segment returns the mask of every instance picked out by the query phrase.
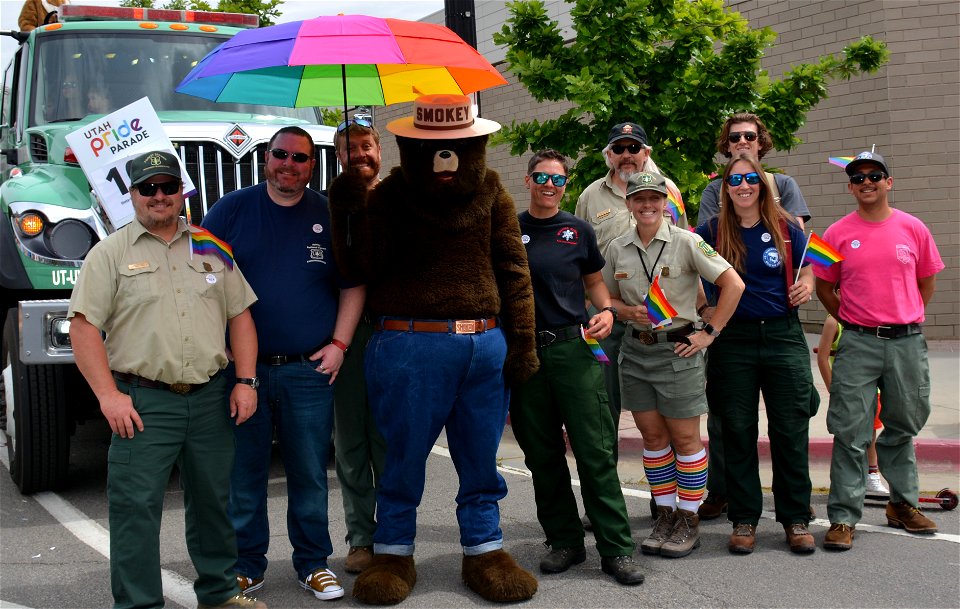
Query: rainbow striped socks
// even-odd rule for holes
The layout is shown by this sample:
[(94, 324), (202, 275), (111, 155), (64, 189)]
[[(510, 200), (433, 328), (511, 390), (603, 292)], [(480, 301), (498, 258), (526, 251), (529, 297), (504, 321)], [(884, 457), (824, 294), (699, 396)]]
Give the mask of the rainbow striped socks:
[[(676, 455), (676, 474), (679, 502), (678, 509), (697, 512), (704, 494), (707, 478), (708, 465), (705, 448), (692, 455)], [(646, 460), (644, 456), (644, 463), (646, 466)]]
[(671, 445), (658, 451), (643, 450), (643, 465), (656, 505), (667, 506), (672, 509), (676, 506), (677, 488), (677, 467), (675, 455)]

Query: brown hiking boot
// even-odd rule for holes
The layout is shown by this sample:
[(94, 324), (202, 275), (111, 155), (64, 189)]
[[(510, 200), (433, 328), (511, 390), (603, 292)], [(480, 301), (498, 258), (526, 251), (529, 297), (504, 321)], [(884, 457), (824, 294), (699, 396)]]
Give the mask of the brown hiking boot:
[(852, 542), (855, 535), (855, 527), (841, 523), (832, 523), (824, 539), (823, 545), (825, 549), (838, 550), (848, 550), (852, 548)]
[(669, 538), (660, 546), (660, 555), (673, 558), (686, 556), (700, 546), (699, 529), (699, 517), (696, 513), (678, 508), (674, 521), (674, 528)]
[(674, 508), (667, 506), (657, 506), (657, 516), (652, 533), (641, 543), (641, 551), (645, 554), (650, 554), (655, 555), (660, 553), (662, 545), (669, 539), (673, 531), (676, 514)]
[(710, 520), (718, 518), (722, 514), (727, 512), (728, 502), (725, 496), (715, 493), (709, 493), (707, 497), (698, 509), (698, 513), (700, 520)]
[(744, 554), (748, 554), (754, 552), (755, 542), (756, 526), (743, 523), (734, 525), (732, 534), (730, 535), (728, 543), (728, 549), (731, 553)]
[(354, 546), (349, 549), (347, 557), (345, 561), (345, 571), (352, 574), (359, 574), (369, 566), (373, 558), (373, 551), (372, 546)]
[(796, 523), (784, 526), (787, 541), (792, 552), (802, 554), (808, 554), (815, 551), (815, 540), (804, 523)]
[(923, 515), (922, 511), (918, 508), (911, 505), (905, 501), (899, 502), (888, 502), (886, 509), (886, 515), (889, 526), (896, 528), (902, 528), (911, 533), (926, 534), (932, 534), (937, 532), (937, 525), (932, 521)]

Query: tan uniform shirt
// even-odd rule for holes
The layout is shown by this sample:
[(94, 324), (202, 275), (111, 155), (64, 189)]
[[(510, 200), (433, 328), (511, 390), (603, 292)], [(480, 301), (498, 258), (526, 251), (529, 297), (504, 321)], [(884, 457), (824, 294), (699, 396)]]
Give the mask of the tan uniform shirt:
[[(665, 219), (650, 244), (645, 248), (635, 229), (613, 240), (606, 254), (607, 263), (602, 272), (604, 281), (612, 296), (632, 306), (643, 304), (650, 284), (641, 262), (641, 250), (646, 268), (655, 277), (660, 274), (660, 285), (668, 301), (678, 314), (672, 321), (673, 328), (697, 320), (696, 301), (700, 276), (713, 283), (725, 271), (732, 266), (698, 235), (688, 230), (677, 227)], [(628, 320), (629, 325), (643, 329), (649, 329), (649, 322), (640, 325)]]
[(148, 231), (135, 220), (93, 248), (85, 259), (72, 294), (68, 317), (81, 313), (92, 324), (106, 333), (105, 345), (110, 369), (168, 383), (203, 383), (226, 366), (225, 333), (227, 320), (241, 313), (256, 301), (256, 296), (238, 268), (231, 270), (215, 255), (190, 254), (190, 240), (187, 225), (181, 219), (177, 234), (169, 245)]

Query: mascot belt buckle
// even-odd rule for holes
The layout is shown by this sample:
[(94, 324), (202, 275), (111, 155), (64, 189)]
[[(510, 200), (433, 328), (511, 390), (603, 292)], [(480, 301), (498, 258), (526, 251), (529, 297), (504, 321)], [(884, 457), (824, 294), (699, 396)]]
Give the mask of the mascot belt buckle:
[(192, 385), (187, 383), (174, 383), (169, 386), (170, 391), (178, 394), (183, 395), (189, 393), (192, 389)]
[(656, 341), (656, 336), (652, 332), (642, 331), (638, 331), (637, 337), (641, 343), (647, 345), (653, 345)]
[(478, 324), (477, 320), (455, 320), (455, 334), (473, 334), (482, 330), (482, 325)]

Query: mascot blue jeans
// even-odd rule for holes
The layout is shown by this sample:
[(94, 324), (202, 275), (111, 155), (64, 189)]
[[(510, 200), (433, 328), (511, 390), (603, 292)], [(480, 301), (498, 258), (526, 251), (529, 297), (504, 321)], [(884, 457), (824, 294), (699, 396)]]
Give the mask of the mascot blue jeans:
[(497, 327), (478, 334), (464, 334), (381, 330), (374, 335), (367, 347), (365, 367), (371, 411), (387, 446), (385, 464), (377, 494), (377, 529), (373, 539), (375, 554), (414, 555), (416, 530), (416, 512), (424, 490), (426, 461), (437, 438), (444, 426), (452, 460), (458, 473), (460, 486), (456, 501), (461, 544), (465, 555), (477, 555), (500, 549), (503, 545), (498, 502), (507, 494), (506, 483), (496, 468), (496, 455), (508, 412), (509, 396), (502, 377), (507, 345), (501, 329)]

